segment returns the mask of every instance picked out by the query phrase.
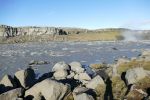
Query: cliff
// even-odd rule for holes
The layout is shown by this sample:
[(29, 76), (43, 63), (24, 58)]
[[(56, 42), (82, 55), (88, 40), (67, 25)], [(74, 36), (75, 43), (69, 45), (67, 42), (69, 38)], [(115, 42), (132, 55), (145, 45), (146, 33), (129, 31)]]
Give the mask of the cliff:
[(0, 28), (0, 36), (5, 37), (12, 37), (22, 35), (22, 36), (25, 35), (35, 35), (50, 34), (54, 34), (63, 35), (67, 35), (68, 33), (67, 32), (62, 30), (61, 28), (49, 27), (14, 27), (3, 25), (1, 25)]

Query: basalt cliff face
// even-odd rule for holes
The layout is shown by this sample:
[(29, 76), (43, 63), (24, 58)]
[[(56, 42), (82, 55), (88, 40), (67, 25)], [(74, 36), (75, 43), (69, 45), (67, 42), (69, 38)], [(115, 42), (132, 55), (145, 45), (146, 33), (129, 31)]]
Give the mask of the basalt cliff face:
[(5, 37), (12, 37), (20, 35), (35, 35), (50, 34), (54, 34), (63, 35), (67, 35), (68, 33), (62, 29), (61, 28), (49, 27), (14, 27), (3, 25), (1, 25), (0, 28), (0, 36)]

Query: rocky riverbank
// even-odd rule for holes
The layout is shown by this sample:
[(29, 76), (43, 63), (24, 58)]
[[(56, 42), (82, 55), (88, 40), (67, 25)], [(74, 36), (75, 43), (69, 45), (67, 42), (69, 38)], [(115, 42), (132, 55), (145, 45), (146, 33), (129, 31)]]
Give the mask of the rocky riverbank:
[(69, 64), (63, 61), (57, 63), (53, 66), (52, 71), (51, 71), (40, 76), (37, 76), (33, 69), (32, 70), (32, 66), (24, 70), (20, 70), (15, 73), (14, 76), (6, 75), (1, 79), (0, 84), (0, 100), (36, 100), (45, 100), (43, 99), (50, 100), (104, 100), (117, 99), (126, 100), (124, 99), (131, 100), (149, 100), (150, 98), (150, 77), (149, 79), (150, 73), (150, 51), (148, 50), (147, 50), (142, 53), (139, 57), (130, 59), (122, 58), (117, 60), (116, 63), (112, 64), (108, 64), (104, 63), (100, 64), (91, 64), (89, 68), (84, 66), (79, 62), (74, 61), (70, 63)]

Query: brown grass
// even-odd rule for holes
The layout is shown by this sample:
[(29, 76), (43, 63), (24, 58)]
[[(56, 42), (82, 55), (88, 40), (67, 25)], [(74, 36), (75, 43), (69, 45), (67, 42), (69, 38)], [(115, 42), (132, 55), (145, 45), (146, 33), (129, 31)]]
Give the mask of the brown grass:
[(142, 67), (146, 70), (150, 70), (150, 61), (138, 61), (134, 60), (127, 63), (121, 64), (120, 64), (118, 68), (116, 69), (118, 69), (118, 73), (121, 74), (123, 72), (127, 71), (129, 69), (137, 67)]

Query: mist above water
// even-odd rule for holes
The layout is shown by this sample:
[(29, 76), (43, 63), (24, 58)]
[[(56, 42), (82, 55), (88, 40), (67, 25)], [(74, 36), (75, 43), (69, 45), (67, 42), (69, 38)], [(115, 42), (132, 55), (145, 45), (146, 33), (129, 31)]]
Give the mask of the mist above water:
[(124, 38), (125, 41), (135, 41), (144, 40), (143, 35), (142, 37), (142, 33), (140, 33), (132, 31), (124, 31), (126, 32), (122, 32), (124, 33), (122, 34)]

